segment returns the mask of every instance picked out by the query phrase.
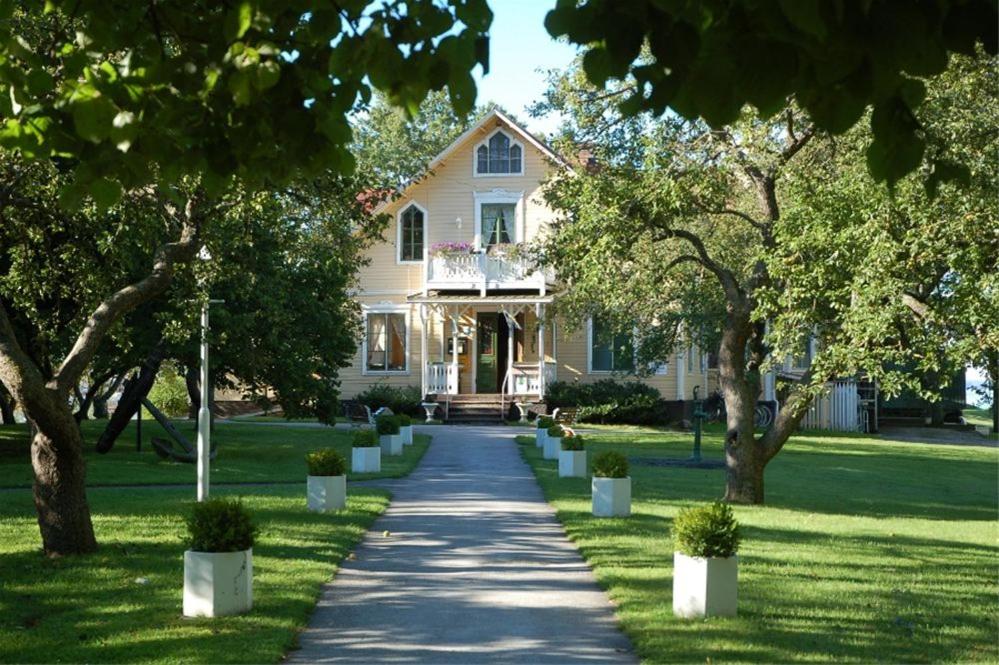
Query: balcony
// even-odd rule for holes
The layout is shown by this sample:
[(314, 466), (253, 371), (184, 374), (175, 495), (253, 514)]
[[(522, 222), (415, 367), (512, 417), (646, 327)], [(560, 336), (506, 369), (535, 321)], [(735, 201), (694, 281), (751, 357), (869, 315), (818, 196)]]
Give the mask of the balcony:
[(500, 290), (537, 290), (543, 296), (553, 280), (552, 275), (536, 268), (525, 258), (497, 253), (470, 252), (432, 255), (424, 261), (424, 291), (433, 290), (478, 290), (483, 297), (487, 291)]

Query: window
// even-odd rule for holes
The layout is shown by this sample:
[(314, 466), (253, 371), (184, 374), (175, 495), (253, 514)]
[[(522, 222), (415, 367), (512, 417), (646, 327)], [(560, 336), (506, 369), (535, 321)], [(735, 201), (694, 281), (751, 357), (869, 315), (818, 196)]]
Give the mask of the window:
[(482, 204), (481, 210), (482, 230), (482, 245), (486, 248), (496, 244), (513, 242), (514, 232), (515, 204)]
[(690, 345), (688, 349), (687, 358), (687, 370), (688, 374), (692, 374), (695, 372), (695, 368), (697, 364), (696, 348), (694, 345)]
[(806, 369), (810, 367), (812, 356), (811, 336), (806, 336), (799, 346), (801, 350), (800, 354), (795, 354), (792, 361), (792, 367), (795, 369)]
[(520, 174), (522, 170), (522, 149), (520, 145), (514, 142), (502, 131), (497, 131), (484, 143), (476, 149), (476, 173), (481, 175), (494, 174)]
[(634, 372), (634, 347), (632, 336), (626, 333), (613, 333), (608, 326), (595, 317), (590, 322), (590, 372)]
[(399, 262), (418, 262), (423, 260), (424, 250), (424, 228), (425, 216), (423, 211), (413, 203), (401, 213), (399, 220)]
[(365, 367), (367, 371), (378, 372), (399, 372), (407, 370), (407, 350), (406, 317), (405, 313), (369, 312), (366, 317), (366, 333), (365, 338), (366, 356)]

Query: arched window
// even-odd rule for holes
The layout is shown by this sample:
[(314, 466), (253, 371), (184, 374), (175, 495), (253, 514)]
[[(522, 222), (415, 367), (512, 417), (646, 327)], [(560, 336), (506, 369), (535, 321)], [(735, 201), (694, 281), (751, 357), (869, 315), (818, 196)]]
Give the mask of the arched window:
[(481, 174), (517, 174), (522, 172), (522, 147), (515, 143), (502, 131), (497, 131), (484, 144), (479, 146), (476, 151), (476, 173)]
[(402, 212), (399, 219), (399, 261), (422, 261), (424, 252), (424, 225), (425, 219), (424, 212), (414, 204), (412, 204)]

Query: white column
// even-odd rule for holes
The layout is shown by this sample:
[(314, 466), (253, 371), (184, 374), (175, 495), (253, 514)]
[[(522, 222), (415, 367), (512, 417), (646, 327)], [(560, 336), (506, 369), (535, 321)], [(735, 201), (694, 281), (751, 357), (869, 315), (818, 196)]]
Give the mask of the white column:
[(685, 356), (683, 350), (681, 349), (676, 352), (676, 364), (677, 368), (676, 375), (677, 400), (685, 400), (686, 387), (685, 385), (686, 371)]
[(425, 399), (427, 394), (427, 377), (429, 353), (428, 350), (428, 325), (427, 306), (424, 304), (420, 304), (421, 331), (421, 400)]
[(440, 311), (441, 330), (440, 333), (440, 361), (443, 365), (446, 361), (446, 340), (447, 334), (446, 330), (447, 322), (447, 310), (446, 306), (443, 306)]
[(452, 364), (455, 381), (455, 386), (454, 395), (460, 391), (460, 381), (458, 359), (459, 344), (458, 339), (458, 310), (456, 309), (452, 314)]
[(210, 394), (209, 355), (208, 342), (209, 318), (209, 303), (205, 302), (202, 307), (201, 318), (201, 347), (200, 351), (201, 375), (201, 396), (198, 417), (197, 456), (197, 501), (201, 502), (207, 499), (209, 495), (210, 471), (210, 430), (211, 418), (209, 404)]
[(775, 387), (775, 369), (771, 369), (764, 374), (764, 380), (763, 399), (766, 401), (772, 401), (776, 400)]
[[(506, 379), (512, 381), (512, 372), (514, 351), (515, 331), (516, 320), (508, 314), (504, 312), (504, 316), (507, 318), (508, 330), (508, 341), (507, 339), (508, 353)], [(513, 394), (513, 384), (509, 384), (508, 390)], [(506, 380), (500, 384), (505, 384)]]
[(545, 378), (545, 371), (546, 367), (545, 360), (545, 332), (544, 317), (545, 309), (543, 305), (538, 303), (535, 308), (538, 330), (539, 379), (539, 398), (543, 398), (546, 390)]

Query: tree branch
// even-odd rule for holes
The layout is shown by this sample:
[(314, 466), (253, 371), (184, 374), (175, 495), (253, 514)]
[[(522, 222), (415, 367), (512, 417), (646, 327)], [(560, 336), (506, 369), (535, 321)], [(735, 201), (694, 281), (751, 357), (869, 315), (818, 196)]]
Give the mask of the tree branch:
[(157, 296), (167, 289), (178, 264), (191, 260), (197, 251), (200, 222), (194, 213), (194, 199), (190, 198), (186, 205), (179, 240), (165, 244), (156, 250), (151, 272), (139, 281), (121, 288), (98, 306), (91, 315), (69, 353), (53, 376), (52, 383), (65, 395), (77, 382), (95, 354), (99, 345), (111, 327), (122, 315)]

